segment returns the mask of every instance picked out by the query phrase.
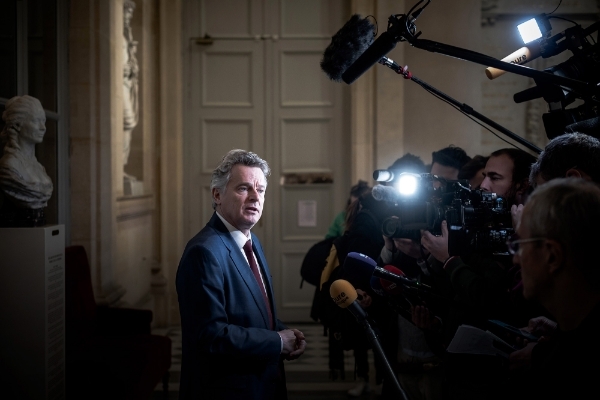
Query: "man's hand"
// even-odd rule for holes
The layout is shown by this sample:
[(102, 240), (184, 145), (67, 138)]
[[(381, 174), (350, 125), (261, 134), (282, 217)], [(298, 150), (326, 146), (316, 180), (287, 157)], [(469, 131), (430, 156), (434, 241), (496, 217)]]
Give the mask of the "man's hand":
[(541, 336), (548, 337), (552, 335), (556, 331), (557, 327), (557, 323), (543, 316), (533, 318), (528, 321), (528, 327), (523, 329), (537, 336)]
[(412, 322), (419, 328), (425, 330), (430, 330), (437, 329), (441, 327), (441, 321), (430, 313), (429, 309), (425, 306), (418, 305), (416, 306), (411, 306)]
[(441, 222), (441, 236), (436, 236), (427, 231), (424, 231), (421, 239), (421, 243), (438, 261), (443, 262), (448, 259), (449, 255), (448, 246), (448, 232), (447, 223), (445, 220)]
[(307, 342), (306, 341), (303, 333), (297, 329), (287, 329), (278, 332), (283, 341), (283, 345), (282, 354), (285, 355), (286, 360), (294, 360), (300, 357), (305, 351)]
[(513, 225), (514, 230), (516, 230), (517, 229), (521, 219), (522, 212), (524, 207), (522, 203), (518, 205), (515, 204), (511, 206), (512, 227)]
[(405, 238), (394, 238), (393, 241), (396, 248), (405, 254), (411, 257), (416, 259), (420, 259), (422, 255), (421, 252), (421, 245), (413, 240)]
[(384, 240), (384, 244), (386, 249), (393, 253), (396, 250), (394, 244), (393, 240), (391, 238), (384, 235), (382, 235), (382, 236)]

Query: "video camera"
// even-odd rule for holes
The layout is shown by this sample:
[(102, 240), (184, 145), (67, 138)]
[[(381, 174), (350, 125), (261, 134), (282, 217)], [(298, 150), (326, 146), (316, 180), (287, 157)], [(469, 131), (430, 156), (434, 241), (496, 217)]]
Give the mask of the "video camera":
[[(600, 138), (600, 111), (598, 104), (598, 91), (582, 91), (571, 88), (534, 79), (536, 86), (517, 93), (512, 97), (517, 104), (542, 97), (548, 103), (548, 112), (542, 115), (544, 125), (548, 139), (552, 139), (562, 134), (566, 131), (579, 131)], [(586, 28), (576, 25), (565, 30), (551, 37), (539, 39), (540, 54), (544, 58), (548, 58), (569, 50), (573, 55), (566, 61), (543, 70), (554, 75), (592, 83), (600, 83), (600, 42), (588, 40), (594, 32), (598, 32), (600, 21)], [(583, 104), (572, 108), (566, 108), (578, 99), (583, 100)], [(543, 14), (535, 19), (545, 20), (547, 26), (551, 29), (547, 15)]]
[(421, 230), (426, 230), (437, 236), (441, 235), (441, 221), (447, 220), (449, 254), (461, 256), (473, 253), (506, 253), (506, 241), (513, 233), (511, 214), (503, 198), (499, 197), (494, 193), (472, 190), (467, 180), (447, 180), (438, 176), (426, 173), (421, 174), (401, 173), (395, 180), (387, 170), (376, 170), (373, 175), (375, 180), (381, 182), (393, 182), (392, 186), (376, 185), (372, 192), (375, 199), (384, 202), (388, 215), (382, 222), (382, 232), (385, 236), (395, 238), (407, 238), (420, 242)]

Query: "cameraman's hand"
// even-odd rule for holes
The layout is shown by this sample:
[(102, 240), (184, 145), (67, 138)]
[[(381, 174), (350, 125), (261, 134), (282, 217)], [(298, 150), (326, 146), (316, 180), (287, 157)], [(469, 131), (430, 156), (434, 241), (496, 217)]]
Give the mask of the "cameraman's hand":
[(448, 246), (448, 232), (447, 223), (445, 220), (441, 222), (441, 236), (436, 236), (427, 231), (423, 232), (421, 240), (421, 243), (438, 261), (443, 262), (449, 257)]
[(521, 219), (522, 212), (524, 207), (522, 203), (518, 205), (515, 204), (511, 206), (512, 225), (515, 230), (517, 229)]
[(382, 235), (384, 240), (385, 248), (391, 252), (394, 252), (396, 249), (394, 243), (394, 242), (391, 238), (384, 235)]
[(393, 242), (396, 248), (405, 254), (411, 257), (416, 259), (420, 259), (422, 255), (421, 254), (421, 245), (411, 239), (403, 238), (393, 238)]

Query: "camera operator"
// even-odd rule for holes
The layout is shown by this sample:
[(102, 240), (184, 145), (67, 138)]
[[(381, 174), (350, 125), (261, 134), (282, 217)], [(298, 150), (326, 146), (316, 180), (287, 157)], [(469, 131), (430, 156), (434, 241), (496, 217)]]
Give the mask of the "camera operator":
[[(518, 308), (508, 294), (512, 284), (512, 262), (509, 256), (473, 252), (460, 257), (456, 256), (450, 257), (448, 249), (448, 228), (444, 220), (441, 226), (442, 235), (436, 236), (426, 231), (422, 232), (421, 244), (429, 255), (427, 259), (428, 267), (434, 277), (434, 287), (439, 291), (452, 297), (454, 302), (445, 309), (433, 309), (427, 305), (416, 308), (413, 314), (413, 323), (429, 332), (425, 335), (431, 348), (444, 348), (449, 344), (460, 325), (465, 324), (477, 326), (484, 328), (486, 320), (492, 318), (514, 323), (525, 321), (536, 314), (518, 302)], [(489, 156), (484, 172), (484, 179), (481, 184), (481, 191), (495, 193), (504, 200), (507, 207), (524, 200), (530, 191), (528, 180), (530, 167), (536, 158), (523, 150), (509, 148), (496, 151)], [(458, 357), (450, 358), (444, 352), (446, 393), (449, 398), (476, 398), (489, 395), (490, 390), (505, 379), (503, 366), (492, 363), (486, 366), (475, 366), (469, 357), (463, 358)], [(437, 336), (430, 329), (435, 316), (441, 317), (443, 324)]]
[[(391, 338), (388, 344), (389, 352), (397, 361), (396, 368), (398, 379), (410, 399), (422, 399), (433, 400), (443, 398), (443, 382), (444, 376), (440, 357), (429, 347), (423, 331), (410, 322), (410, 314), (403, 313), (391, 316), (392, 322), (388, 327), (387, 338)], [(401, 269), (408, 277), (426, 281), (430, 279), (430, 272), (422, 261), (424, 254), (419, 243), (407, 238), (392, 238), (384, 236), (385, 244), (381, 251), (379, 262), (383, 265), (392, 265)], [(471, 160), (463, 149), (452, 145), (432, 153), (432, 164), (429, 172), (447, 180), (457, 180), (462, 167)], [(433, 327), (439, 327), (439, 321), (436, 317), (431, 319)], [(385, 399), (388, 395), (384, 381), (383, 395)]]
[[(435, 175), (446, 180), (457, 180), (462, 169), (471, 159), (462, 148), (451, 145), (432, 153), (432, 162), (430, 170), (430, 174)], [(417, 260), (421, 260), (423, 255), (422, 249), (420, 244), (410, 239), (404, 238), (390, 238), (384, 236), (385, 243), (385, 247), (382, 251), (382, 260), (387, 263), (393, 263), (394, 253), (399, 250), (398, 254), (405, 254)], [(436, 181), (433, 185), (440, 185)], [(427, 274), (426, 270), (422, 272)]]
[[(474, 255), (467, 259), (456, 256), (450, 257), (448, 250), (448, 229), (445, 220), (441, 226), (442, 236), (435, 236), (429, 232), (424, 232), (421, 241), (422, 246), (431, 253), (429, 261), (441, 268), (450, 277), (458, 302), (467, 303), (476, 311), (486, 313), (493, 311), (494, 313), (503, 312), (505, 318), (511, 317), (506, 310), (498, 310), (498, 301), (507, 291), (507, 275), (512, 263), (509, 257), (490, 257), (490, 255)], [(492, 192), (505, 200), (507, 207), (522, 203), (531, 190), (528, 179), (531, 165), (535, 161), (535, 157), (524, 151), (512, 148), (496, 150), (489, 157), (484, 172), (485, 177), (481, 185), (481, 191)], [(453, 326), (448, 332), (446, 342), (451, 339)]]
[(471, 159), (462, 148), (452, 145), (441, 149), (432, 153), (432, 164), (430, 169), (430, 173), (447, 179), (454, 180), (458, 179), (462, 169)]
[(526, 399), (537, 398), (586, 398), (595, 392), (598, 369), (596, 363), (600, 355), (600, 346), (596, 336), (600, 325), (600, 269), (598, 265), (596, 247), (600, 239), (600, 190), (596, 184), (580, 178), (559, 178), (541, 186), (534, 191), (523, 210), (521, 223), (517, 229), (518, 239), (511, 242), (511, 250), (514, 254), (514, 262), (521, 265), (524, 296), (543, 305), (557, 321), (557, 331), (550, 340), (540, 342), (533, 348), (530, 371), (525, 375), (521, 386), (514, 389), (514, 397)]
[[(370, 345), (367, 338), (361, 328), (350, 315), (342, 310), (332, 302), (329, 293), (329, 288), (332, 282), (339, 278), (346, 278), (344, 267), (346, 256), (351, 252), (361, 253), (376, 260), (385, 242), (380, 232), (383, 221), (388, 215), (385, 205), (373, 198), (370, 187), (354, 202), (350, 205), (347, 211), (345, 231), (344, 235), (335, 239), (333, 245), (336, 252), (335, 256), (339, 267), (334, 269), (320, 289), (321, 303), (326, 305), (326, 309), (322, 310), (324, 324), (328, 326), (330, 341), (330, 354), (333, 349), (354, 350), (356, 365), (356, 375), (359, 381), (356, 387), (348, 391), (348, 396), (357, 397), (370, 391), (369, 382), (369, 368), (367, 353)], [(360, 294), (369, 300), (368, 312), (370, 317), (385, 330), (390, 311), (385, 302), (376, 297), (371, 297), (372, 291), (369, 281), (351, 282)], [(418, 156), (408, 153), (395, 161), (388, 169), (398, 175), (402, 172), (423, 173), (425, 168), (423, 161)], [(381, 360), (375, 357), (376, 383), (380, 383), (384, 375), (381, 371)], [(343, 369), (343, 357), (338, 360), (330, 360), (332, 369)]]

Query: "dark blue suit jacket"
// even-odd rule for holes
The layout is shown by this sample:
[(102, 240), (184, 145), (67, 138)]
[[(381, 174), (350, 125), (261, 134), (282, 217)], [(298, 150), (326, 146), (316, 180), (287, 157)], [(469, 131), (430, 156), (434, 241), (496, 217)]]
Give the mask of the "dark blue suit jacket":
[(224, 224), (215, 213), (207, 225), (187, 244), (178, 268), (176, 280), (182, 327), (182, 359), (180, 389), (180, 399), (258, 399), (285, 399), (285, 381), (281, 354), (281, 340), (276, 331), (287, 328), (278, 320), (274, 302), (271, 276), (259, 239), (252, 234), (253, 247), (262, 272), (273, 313), (275, 331), (271, 330), (266, 307), (259, 287), (245, 258)]

